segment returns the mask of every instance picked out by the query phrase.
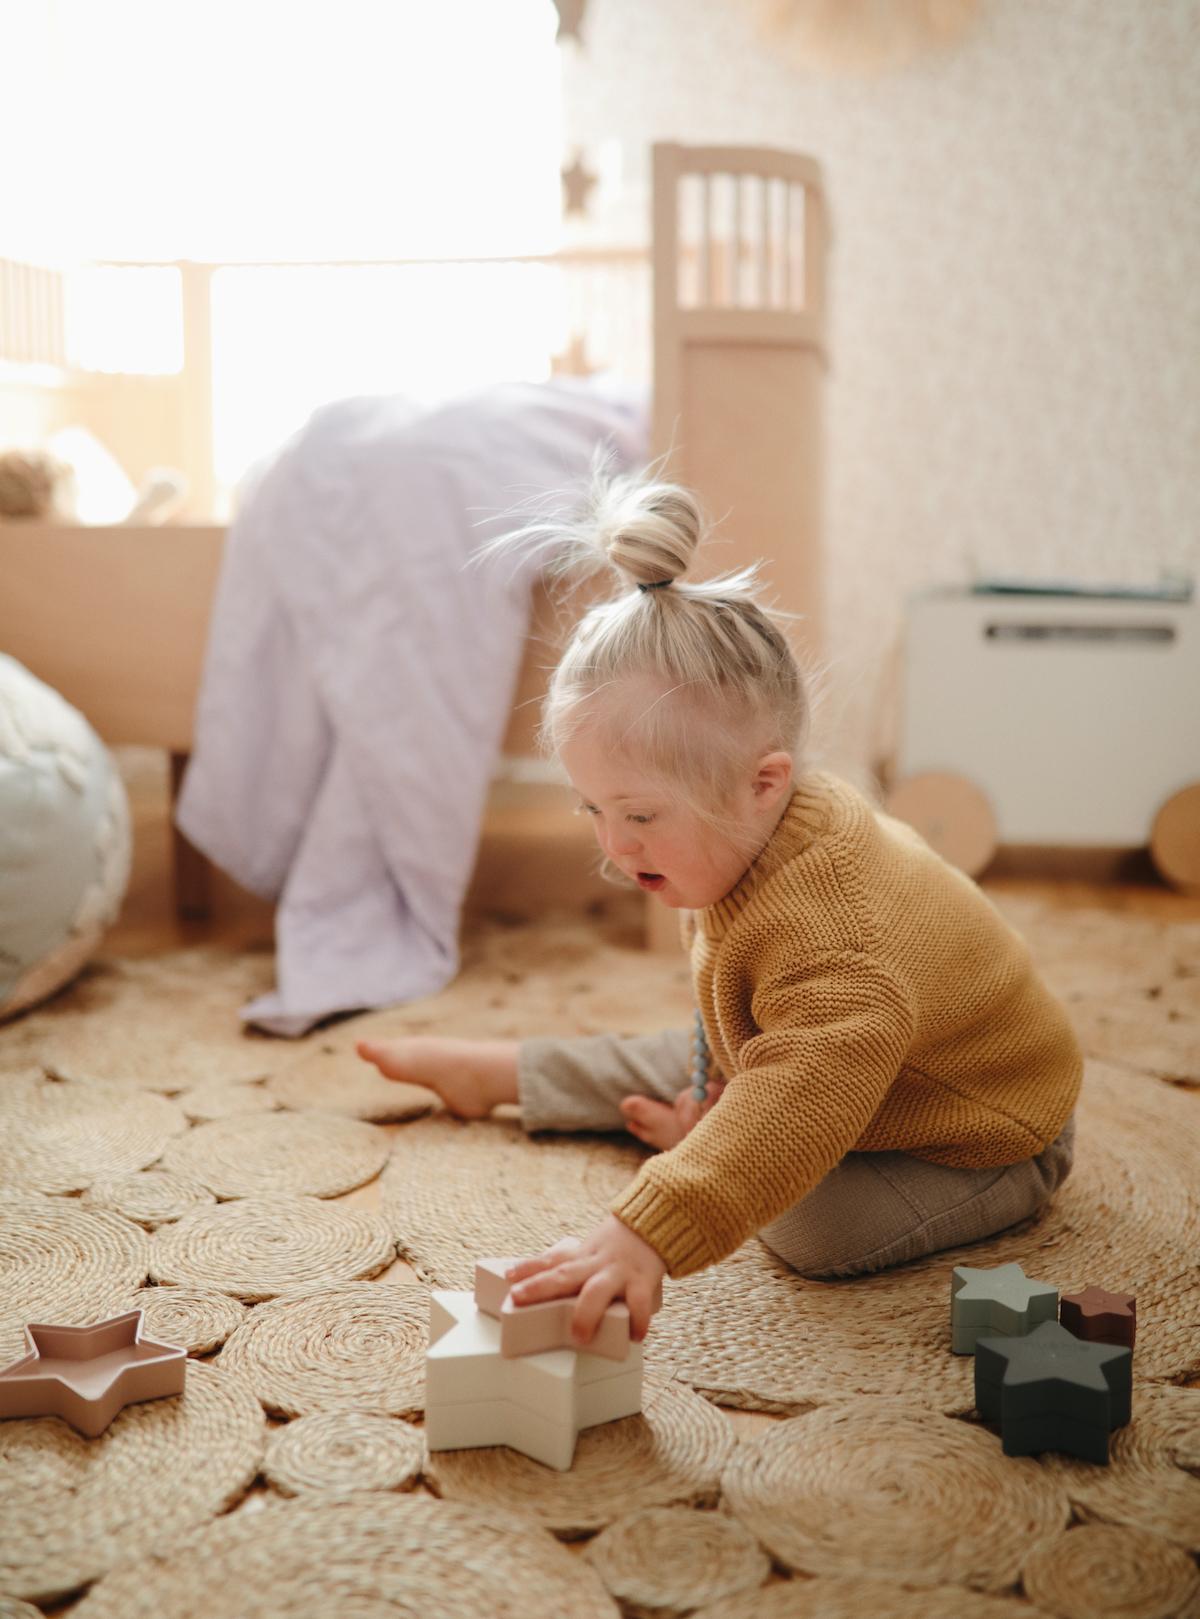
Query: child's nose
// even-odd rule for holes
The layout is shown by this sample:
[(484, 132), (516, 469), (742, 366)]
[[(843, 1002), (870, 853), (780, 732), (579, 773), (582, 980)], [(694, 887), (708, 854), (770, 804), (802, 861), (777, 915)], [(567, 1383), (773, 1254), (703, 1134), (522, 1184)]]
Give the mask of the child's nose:
[(641, 847), (641, 841), (635, 828), (624, 828), (619, 832), (613, 834), (611, 842), (611, 853), (618, 856), (627, 857), (637, 852)]

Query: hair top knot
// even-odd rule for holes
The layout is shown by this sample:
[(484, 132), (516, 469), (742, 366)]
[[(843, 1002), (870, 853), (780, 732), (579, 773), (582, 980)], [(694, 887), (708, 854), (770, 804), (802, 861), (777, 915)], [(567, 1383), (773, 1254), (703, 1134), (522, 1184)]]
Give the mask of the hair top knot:
[(672, 584), (673, 580), (668, 578), (660, 580), (648, 582), (638, 582), (637, 589), (643, 592), (651, 590), (666, 588)]

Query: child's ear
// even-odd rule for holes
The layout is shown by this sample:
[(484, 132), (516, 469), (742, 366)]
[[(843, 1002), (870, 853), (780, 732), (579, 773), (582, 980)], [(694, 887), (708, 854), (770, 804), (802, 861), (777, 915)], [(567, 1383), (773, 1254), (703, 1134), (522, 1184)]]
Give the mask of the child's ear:
[(763, 756), (758, 763), (753, 785), (754, 794), (766, 804), (778, 799), (790, 786), (792, 774), (792, 756), (785, 751), (777, 751)]

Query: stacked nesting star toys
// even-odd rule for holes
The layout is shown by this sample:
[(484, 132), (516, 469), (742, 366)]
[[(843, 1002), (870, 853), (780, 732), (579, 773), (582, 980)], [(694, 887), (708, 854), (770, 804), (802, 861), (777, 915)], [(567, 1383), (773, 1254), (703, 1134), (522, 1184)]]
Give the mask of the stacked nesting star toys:
[(1136, 1298), (1091, 1286), (1076, 1294), (1064, 1294), (1060, 1303), (1057, 1287), (1028, 1278), (1018, 1263), (991, 1268), (954, 1267), (951, 1286), (952, 1351), (975, 1356), (975, 1404), (984, 1421), (999, 1424), (1004, 1454), (1022, 1456), (1052, 1450), (1107, 1465), (1109, 1433), (1129, 1422), (1131, 1413), (1132, 1357), (1136, 1318)]
[(483, 1258), (476, 1263), (474, 1292), (433, 1290), (426, 1372), (425, 1436), (430, 1451), (504, 1444), (556, 1470), (570, 1469), (579, 1432), (584, 1428), (636, 1414), (641, 1411), (643, 1356), (642, 1346), (631, 1342), (628, 1307), (619, 1301), (608, 1307), (586, 1352), (572, 1347), (569, 1319), (578, 1300), (569, 1298), (516, 1307), (504, 1272), (519, 1261), (513, 1258)]

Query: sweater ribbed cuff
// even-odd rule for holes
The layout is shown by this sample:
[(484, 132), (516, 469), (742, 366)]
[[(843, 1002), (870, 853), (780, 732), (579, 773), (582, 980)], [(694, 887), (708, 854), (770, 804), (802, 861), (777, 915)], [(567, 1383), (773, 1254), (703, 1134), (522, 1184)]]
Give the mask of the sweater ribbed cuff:
[(667, 1266), (669, 1276), (676, 1280), (703, 1268), (713, 1260), (708, 1245), (696, 1228), (695, 1221), (664, 1191), (646, 1179), (638, 1179), (610, 1205), (610, 1211), (654, 1249)]

